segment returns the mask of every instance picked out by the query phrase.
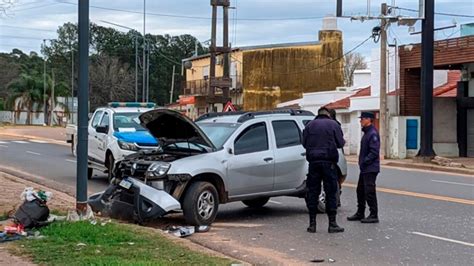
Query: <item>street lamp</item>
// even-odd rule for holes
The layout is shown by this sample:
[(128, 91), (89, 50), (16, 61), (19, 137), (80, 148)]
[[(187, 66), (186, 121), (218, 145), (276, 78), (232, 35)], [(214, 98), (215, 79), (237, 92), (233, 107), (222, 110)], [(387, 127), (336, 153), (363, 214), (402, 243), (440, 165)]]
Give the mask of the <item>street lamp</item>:
[[(43, 59), (44, 63), (43, 64), (43, 72), (44, 70), (43, 77), (43, 110), (44, 122), (43, 126), (46, 126), (48, 121), (47, 120), (47, 109), (46, 100), (46, 53)], [(50, 41), (54, 39), (43, 39), (43, 46), (45, 49), (46, 45), (46, 41)]]
[(104, 20), (100, 20), (101, 22), (119, 27), (127, 29), (134, 31), (135, 39), (135, 102), (138, 102), (138, 35), (137, 33), (138, 31), (132, 28), (122, 25), (115, 23), (109, 22)]

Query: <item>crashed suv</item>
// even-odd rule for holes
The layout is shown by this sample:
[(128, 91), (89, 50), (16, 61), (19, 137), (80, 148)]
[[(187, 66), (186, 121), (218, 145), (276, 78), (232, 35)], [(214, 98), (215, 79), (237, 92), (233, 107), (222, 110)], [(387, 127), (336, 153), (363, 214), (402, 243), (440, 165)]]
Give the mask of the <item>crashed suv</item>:
[[(230, 113), (210, 113), (200, 117), (194, 122), (180, 113), (165, 109), (156, 109), (142, 114), (139, 118), (142, 126), (147, 129), (160, 143), (160, 147), (153, 151), (141, 151), (127, 157), (116, 164), (114, 173), (116, 181), (114, 187), (105, 192), (101, 199), (117, 195), (115, 189), (123, 192), (119, 198), (135, 208), (135, 214), (142, 218), (156, 218), (170, 212), (182, 210), (187, 223), (194, 225), (209, 225), (215, 220), (219, 204), (240, 201), (250, 207), (263, 207), (271, 197), (286, 196), (305, 197), (305, 183), (308, 166), (305, 157), (305, 149), (301, 146), (303, 126), (315, 117), (311, 112), (298, 110), (281, 110), (265, 112)], [(346, 174), (346, 163), (342, 153), (338, 168), (340, 177), (344, 178)]]

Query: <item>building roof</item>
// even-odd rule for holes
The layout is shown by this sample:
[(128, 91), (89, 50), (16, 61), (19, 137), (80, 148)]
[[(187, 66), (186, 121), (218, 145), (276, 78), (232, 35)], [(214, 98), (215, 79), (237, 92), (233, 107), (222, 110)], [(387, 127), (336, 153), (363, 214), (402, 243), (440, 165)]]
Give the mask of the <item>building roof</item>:
[(360, 89), (357, 91), (352, 95), (339, 100), (328, 104), (323, 107), (325, 107), (331, 109), (348, 109), (350, 106), (350, 98), (360, 97), (369, 96), (371, 95), (371, 86), (368, 86), (368, 87)]
[(448, 74), (448, 79), (446, 83), (438, 87), (434, 88), (433, 92), (433, 96), (436, 97), (456, 97), (457, 95), (457, 82), (460, 81), (461, 77), (461, 72), (459, 71), (449, 71)]
[[(267, 44), (261, 45), (245, 46), (232, 48), (232, 51), (245, 51), (263, 49), (285, 48), (292, 47), (308, 46), (321, 44), (320, 43), (319, 41), (311, 41), (307, 42), (299, 42), (287, 43)], [(191, 56), (193, 57), (183, 59), (182, 61), (190, 61), (205, 58), (210, 57), (210, 53), (209, 53), (197, 56)]]

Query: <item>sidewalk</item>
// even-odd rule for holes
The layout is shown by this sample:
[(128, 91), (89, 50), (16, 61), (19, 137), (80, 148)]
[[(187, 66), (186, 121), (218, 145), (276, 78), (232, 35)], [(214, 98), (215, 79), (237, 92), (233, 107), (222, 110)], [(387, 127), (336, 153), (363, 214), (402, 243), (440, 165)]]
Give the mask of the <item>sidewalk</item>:
[[(474, 158), (449, 158), (454, 162), (463, 164), (463, 167), (452, 167), (442, 166), (432, 163), (417, 163), (413, 162), (413, 159), (385, 159), (381, 161), (381, 165), (397, 167), (424, 170), (445, 172), (452, 173), (468, 175), (474, 176)], [(358, 159), (357, 155), (347, 155), (346, 158), (348, 162), (353, 163), (358, 163)]]
[(6, 136), (27, 138), (30, 139), (46, 140), (58, 144), (70, 146), (70, 144), (66, 143), (66, 129), (62, 127), (33, 126), (17, 125), (19, 126), (0, 126), (0, 135)]

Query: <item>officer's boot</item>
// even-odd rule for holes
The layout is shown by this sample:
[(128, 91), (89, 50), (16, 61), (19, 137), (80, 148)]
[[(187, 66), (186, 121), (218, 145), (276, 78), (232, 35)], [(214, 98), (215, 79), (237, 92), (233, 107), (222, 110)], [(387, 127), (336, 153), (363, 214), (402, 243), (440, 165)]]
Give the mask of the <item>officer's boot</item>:
[(309, 221), (309, 227), (307, 228), (307, 232), (312, 233), (316, 233), (316, 215), (310, 215), (309, 218), (310, 218)]
[(339, 226), (336, 221), (336, 215), (328, 215), (329, 221), (328, 233), (335, 233), (344, 232), (344, 228), (340, 227)]

